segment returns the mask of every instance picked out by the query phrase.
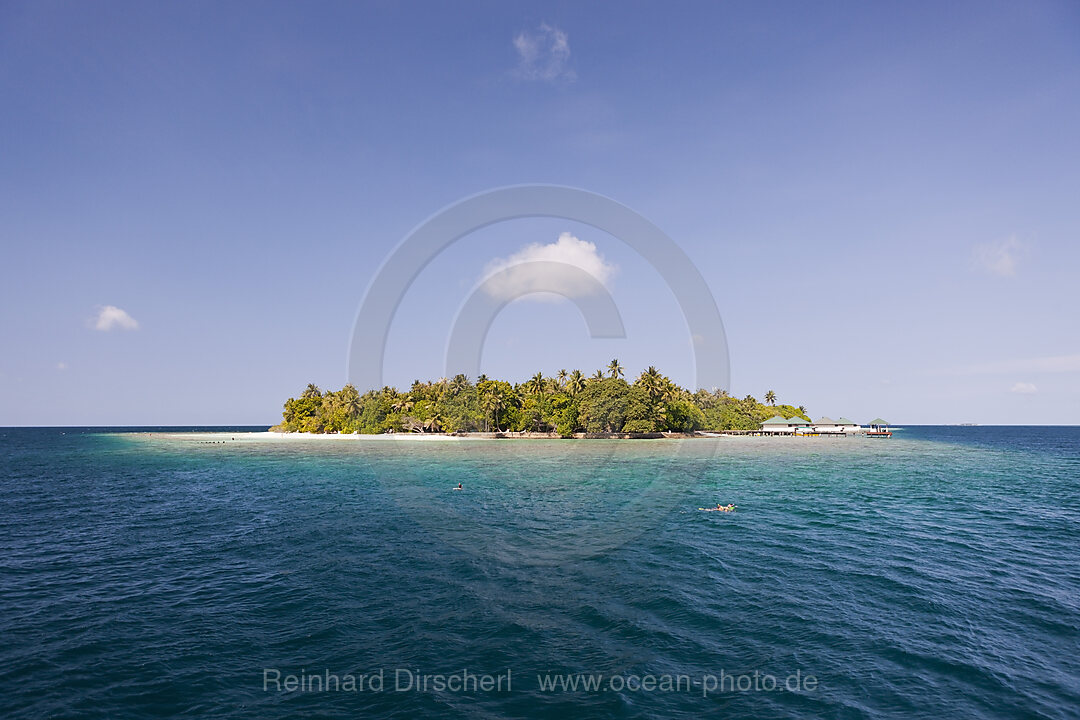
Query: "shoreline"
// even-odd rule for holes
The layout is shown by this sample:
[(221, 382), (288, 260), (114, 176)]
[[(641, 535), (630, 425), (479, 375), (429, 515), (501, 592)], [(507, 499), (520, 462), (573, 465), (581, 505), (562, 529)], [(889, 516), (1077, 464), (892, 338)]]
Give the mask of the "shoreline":
[(350, 439), (423, 440), (431, 441), (480, 439), (487, 440), (695, 440), (747, 438), (751, 437), (817, 438), (866, 437), (866, 433), (825, 433), (786, 435), (762, 433), (758, 431), (712, 431), (633, 433), (575, 433), (566, 437), (554, 432), (538, 432), (532, 431), (512, 432), (404, 433), (380, 433), (374, 434), (352, 433), (316, 433), (267, 431), (263, 433), (249, 433), (284, 439), (289, 438), (301, 439), (306, 438)]
[(575, 433), (569, 436), (563, 436), (554, 432), (534, 432), (530, 431), (435, 433), (378, 433), (374, 434), (352, 433), (312, 433), (267, 431), (263, 433), (252, 433), (284, 439), (295, 438), (361, 439), (366, 438), (375, 438), (391, 440), (465, 440), (472, 439), (495, 440), (575, 440), (590, 439), (609, 440), (613, 439), (626, 440), (650, 440), (707, 438), (712, 436), (690, 433)]
[(218, 442), (245, 440), (258, 440), (291, 442), (316, 441), (321, 442), (344, 441), (399, 442), (456, 442), (474, 440), (487, 441), (502, 440), (630, 440), (678, 441), (689, 440), (740, 440), (778, 437), (804, 439), (828, 437), (866, 437), (860, 433), (808, 435), (772, 435), (740, 431), (704, 431), (689, 433), (576, 433), (568, 438), (555, 433), (522, 432), (416, 433), (382, 433), (374, 434), (352, 433), (317, 433), (258, 431), (196, 430), (166, 430), (154, 432), (134, 433), (121, 433), (125, 435), (136, 435), (153, 438), (192, 439), (202, 437), (209, 437)]

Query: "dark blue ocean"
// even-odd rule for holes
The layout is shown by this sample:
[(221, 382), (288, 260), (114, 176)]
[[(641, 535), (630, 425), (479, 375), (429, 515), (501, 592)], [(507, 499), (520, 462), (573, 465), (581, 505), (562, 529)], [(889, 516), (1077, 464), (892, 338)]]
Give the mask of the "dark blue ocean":
[[(643, 718), (984, 718), (1080, 718), (1080, 427), (910, 427), (889, 439), (761, 438), (672, 441), (540, 441), (283, 438), (247, 432), (266, 428), (180, 429), (0, 429), (0, 718), (282, 717)], [(717, 502), (738, 504), (734, 514), (697, 510)]]

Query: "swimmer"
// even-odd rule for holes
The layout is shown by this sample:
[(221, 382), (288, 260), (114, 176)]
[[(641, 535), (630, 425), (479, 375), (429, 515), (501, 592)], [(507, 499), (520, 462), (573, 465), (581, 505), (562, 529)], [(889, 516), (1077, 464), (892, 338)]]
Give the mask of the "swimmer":
[(453, 488), (453, 490), (458, 491), (459, 491), (463, 490), (463, 486), (462, 483), (459, 483), (457, 487)]

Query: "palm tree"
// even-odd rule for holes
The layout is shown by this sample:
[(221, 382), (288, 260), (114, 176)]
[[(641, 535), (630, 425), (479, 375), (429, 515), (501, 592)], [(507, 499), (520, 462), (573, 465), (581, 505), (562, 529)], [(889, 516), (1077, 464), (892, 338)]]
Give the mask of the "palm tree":
[(602, 370), (598, 370), (589, 378), (593, 381), (603, 380), (605, 376)]
[(526, 387), (529, 393), (535, 395), (543, 394), (545, 388), (544, 379), (542, 373), (538, 372), (526, 383)]
[(407, 397), (409, 396), (402, 396), (393, 402), (391, 407), (395, 412), (404, 413), (411, 411), (414, 406), (414, 402)]
[(764, 397), (766, 402), (775, 407), (776, 401), (776, 393), (772, 390), (768, 390)]
[(568, 383), (568, 391), (572, 397), (585, 388), (585, 379), (580, 370), (574, 370), (570, 375)]
[(623, 376), (624, 373), (623, 368), (617, 359), (613, 359), (608, 366), (608, 370), (612, 378), (617, 378)]
[(556, 376), (557, 383), (559, 388), (565, 387), (568, 377), (568, 373), (565, 368), (559, 370)]
[(480, 374), (477, 379), (477, 384), (479, 385), (480, 383), (487, 382), (489, 378), (486, 374)]
[(666, 395), (668, 391), (665, 381), (667, 379), (653, 366), (648, 366), (650, 367), (639, 376), (638, 381), (649, 397), (654, 402)]
[(485, 428), (488, 427), (487, 423), (489, 415), (493, 417), (497, 431), (501, 432), (499, 425), (499, 412), (503, 409), (504, 405), (502, 398), (497, 392), (489, 392), (484, 395), (482, 402), (482, 407), (485, 414)]
[(321, 397), (321, 391), (319, 387), (313, 383), (309, 383), (307, 387), (303, 393), (302, 392), (301, 398), (305, 399), (310, 398), (316, 398)]
[(485, 394), (481, 396), (480, 403), (480, 407), (484, 420), (484, 432), (489, 432), (489, 417), (493, 411), (493, 398), (492, 394)]

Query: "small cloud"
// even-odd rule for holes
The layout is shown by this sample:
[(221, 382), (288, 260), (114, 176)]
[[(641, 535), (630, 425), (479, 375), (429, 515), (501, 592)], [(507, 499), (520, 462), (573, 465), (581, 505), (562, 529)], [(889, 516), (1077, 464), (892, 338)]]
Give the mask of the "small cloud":
[(1020, 394), (1034, 394), (1039, 392), (1035, 384), (1026, 382), (1017, 382), (1011, 387), (1010, 392)]
[(519, 61), (515, 73), (520, 79), (553, 82), (560, 80), (571, 81), (576, 79), (576, 72), (569, 67), (570, 53), (567, 33), (556, 27), (542, 23), (536, 32), (522, 32), (514, 37), (513, 44), (517, 52)]
[(59, 371), (63, 371), (67, 369), (67, 365), (66, 363), (61, 361), (56, 363), (56, 369)]
[(973, 261), (976, 268), (982, 272), (1001, 277), (1010, 277), (1015, 275), (1019, 256), (1023, 249), (1023, 245), (1014, 236), (1005, 240), (981, 244), (976, 246), (973, 251)]
[(137, 330), (139, 326), (138, 322), (124, 310), (115, 306), (108, 305), (101, 308), (94, 322), (95, 329), (99, 331), (110, 331), (114, 329), (133, 330)]
[[(548, 244), (531, 244), (509, 257), (494, 260), (485, 267), (485, 279), (499, 273), (498, 277), (486, 281), (483, 288), (494, 297), (512, 300), (526, 295), (535, 299), (553, 299), (561, 295), (565, 297), (581, 297), (593, 294), (597, 289), (594, 283), (587, 283), (577, 274), (564, 273), (552, 268), (550, 262), (574, 266), (583, 270), (602, 284), (607, 284), (615, 274), (617, 267), (606, 262), (593, 243), (581, 240), (567, 232), (562, 232), (556, 242)], [(558, 293), (554, 295), (536, 295), (532, 293)]]

